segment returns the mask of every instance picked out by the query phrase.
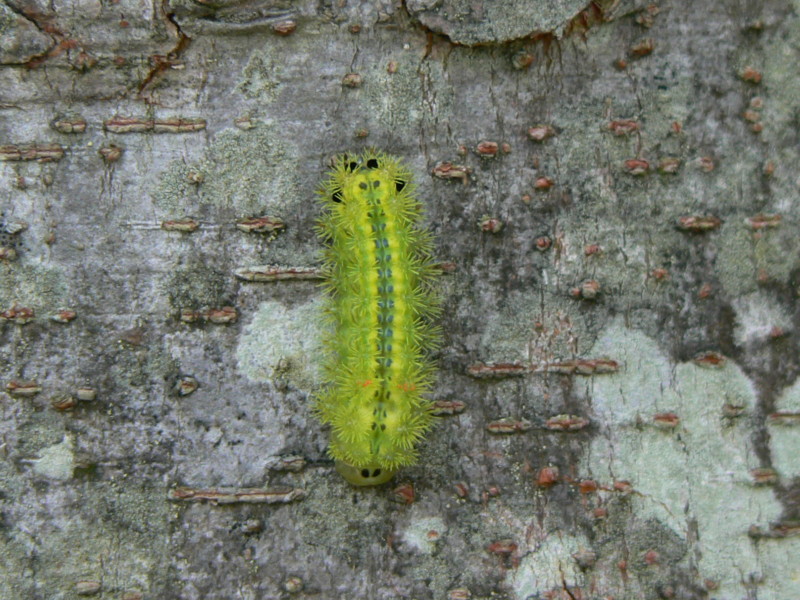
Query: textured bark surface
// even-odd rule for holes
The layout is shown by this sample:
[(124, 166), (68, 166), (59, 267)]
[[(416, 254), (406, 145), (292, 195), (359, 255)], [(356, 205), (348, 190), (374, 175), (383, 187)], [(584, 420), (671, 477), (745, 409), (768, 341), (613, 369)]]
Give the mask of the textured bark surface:
[[(110, 598), (531, 599), (650, 598), (787, 599), (800, 597), (800, 395), (798, 347), (800, 264), (797, 209), (800, 24), (798, 0), (695, 2), (684, 0), (598, 2), (278, 0), (4, 0), (0, 5), (0, 593), (2, 599)], [(313, 194), (333, 154), (372, 145), (403, 159), (415, 173), (441, 262), (445, 336), (435, 397), (443, 416), (421, 447), (421, 462), (384, 487), (357, 491), (340, 480), (326, 454), (327, 433), (310, 417), (310, 397), (320, 384), (320, 290), (313, 279), (320, 249), (312, 228), (319, 211)]]

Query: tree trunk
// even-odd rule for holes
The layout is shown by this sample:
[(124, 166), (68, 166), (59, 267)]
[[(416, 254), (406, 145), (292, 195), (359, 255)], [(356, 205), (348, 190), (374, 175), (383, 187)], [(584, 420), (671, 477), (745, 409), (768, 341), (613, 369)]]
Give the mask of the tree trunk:
[[(0, 315), (0, 493), (0, 598), (11, 599), (125, 598), (512, 599), (698, 598), (778, 600), (800, 598), (800, 456), (798, 164), (800, 21), (798, 0), (691, 2), (687, 0), (319, 0), (5, 0), (0, 3)], [(413, 171), (441, 266), (443, 340), (433, 398), (439, 419), (420, 447), (420, 461), (387, 485), (357, 490), (340, 479), (326, 453), (328, 433), (312, 416), (325, 328), (320, 312), (317, 187), (336, 153), (376, 147), (402, 160)]]

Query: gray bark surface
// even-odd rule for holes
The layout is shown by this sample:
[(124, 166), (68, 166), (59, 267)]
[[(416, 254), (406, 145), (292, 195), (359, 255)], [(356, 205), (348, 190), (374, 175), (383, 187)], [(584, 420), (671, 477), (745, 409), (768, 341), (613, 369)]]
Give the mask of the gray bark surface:
[[(800, 7), (798, 0), (644, 1), (393, 0), (3, 0), (0, 11), (0, 599), (217, 599), (596, 599), (659, 598), (787, 600), (800, 597), (800, 360), (798, 356), (800, 245), (798, 230)], [(434, 397), (441, 417), (420, 448), (420, 463), (376, 489), (352, 489), (337, 475), (326, 453), (327, 433), (311, 416), (311, 401), (320, 384), (321, 336), (316, 190), (334, 154), (376, 147), (405, 161), (414, 174), (440, 262), (444, 336)], [(250, 217), (270, 217), (271, 232), (244, 231)]]

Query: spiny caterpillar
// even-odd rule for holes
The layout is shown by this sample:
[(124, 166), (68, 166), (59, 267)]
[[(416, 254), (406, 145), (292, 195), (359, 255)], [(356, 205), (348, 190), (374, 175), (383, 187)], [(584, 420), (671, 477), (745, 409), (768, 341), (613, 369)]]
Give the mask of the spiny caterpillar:
[(432, 237), (419, 223), (423, 208), (415, 198), (410, 172), (396, 159), (370, 149), (358, 156), (346, 155), (339, 157), (321, 189), (323, 212), (316, 229), (325, 246), (323, 266), (327, 299), (325, 313), (332, 333), (326, 341), (325, 375), (328, 383), (317, 398), (316, 411), (321, 421), (332, 426), (329, 451), (341, 476), (354, 485), (375, 485), (390, 480), (398, 468), (416, 462), (416, 444), (431, 424), (431, 402), (424, 397), (431, 387), (434, 368), (427, 354), (438, 343), (439, 329), (430, 323), (440, 309), (432, 283), (437, 270), (431, 258)]

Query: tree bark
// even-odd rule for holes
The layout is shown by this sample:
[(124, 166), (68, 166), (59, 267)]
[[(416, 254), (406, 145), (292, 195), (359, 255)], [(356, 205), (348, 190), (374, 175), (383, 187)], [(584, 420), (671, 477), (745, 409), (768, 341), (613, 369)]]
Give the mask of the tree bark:
[[(798, 350), (800, 259), (797, 209), (800, 24), (798, 0), (713, 2), (613, 0), (362, 0), (5, 0), (0, 3), (0, 461), (0, 596), (5, 599), (133, 598), (507, 599), (694, 598), (781, 600), (800, 597), (800, 362)], [(338, 476), (326, 454), (327, 434), (311, 413), (322, 349), (316, 191), (333, 155), (375, 147), (403, 160), (414, 173), (441, 267), (443, 341), (433, 398), (440, 419), (420, 447), (420, 462), (377, 489), (353, 489)]]

